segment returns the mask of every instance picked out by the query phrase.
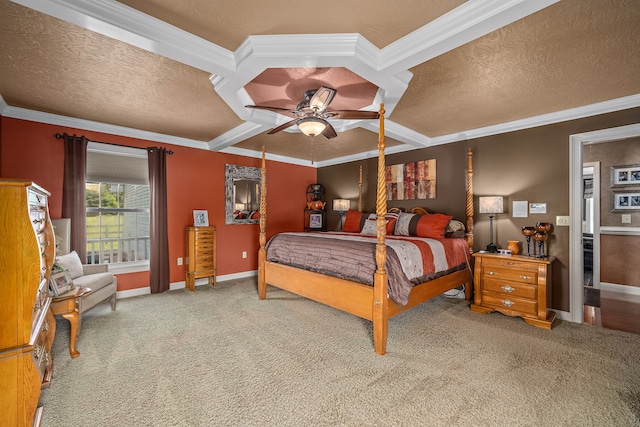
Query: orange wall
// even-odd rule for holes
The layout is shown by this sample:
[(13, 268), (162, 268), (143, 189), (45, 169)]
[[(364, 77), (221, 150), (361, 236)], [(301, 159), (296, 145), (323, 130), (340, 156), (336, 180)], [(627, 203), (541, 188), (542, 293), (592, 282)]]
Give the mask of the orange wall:
[[(84, 135), (92, 140), (121, 144), (136, 147), (163, 146), (174, 151), (174, 155), (168, 157), (167, 168), (170, 272), (171, 283), (185, 281), (184, 266), (177, 266), (177, 257), (185, 257), (185, 227), (193, 224), (193, 209), (208, 209), (210, 224), (217, 227), (217, 251), (218, 276), (256, 270), (259, 228), (258, 224), (225, 225), (224, 168), (227, 163), (247, 166), (260, 167), (260, 159), (184, 147), (125, 137), (10, 118), (2, 117), (0, 129), (0, 178), (22, 178), (32, 180), (52, 193), (49, 204), (51, 218), (61, 217), (64, 143), (52, 136), (57, 133)], [(303, 231), (303, 211), (306, 201), (306, 187), (317, 180), (316, 169), (272, 161), (267, 161), (267, 176), (268, 188), (267, 197), (268, 237), (280, 231)], [(118, 274), (118, 291), (149, 286), (149, 273)], [(241, 256), (244, 250), (249, 254), (245, 260)]]

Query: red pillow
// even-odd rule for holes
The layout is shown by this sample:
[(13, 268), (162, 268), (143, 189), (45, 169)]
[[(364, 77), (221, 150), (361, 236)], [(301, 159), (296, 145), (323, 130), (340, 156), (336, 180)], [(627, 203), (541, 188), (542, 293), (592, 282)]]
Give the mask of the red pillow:
[(354, 210), (348, 209), (345, 220), (343, 226), (342, 231), (347, 232), (360, 233), (361, 229), (361, 225), (363, 213)]
[(433, 238), (438, 238), (440, 239), (445, 237), (445, 231), (449, 222), (453, 216), (437, 213), (435, 214), (421, 215), (418, 221), (416, 229), (416, 234), (418, 237)]

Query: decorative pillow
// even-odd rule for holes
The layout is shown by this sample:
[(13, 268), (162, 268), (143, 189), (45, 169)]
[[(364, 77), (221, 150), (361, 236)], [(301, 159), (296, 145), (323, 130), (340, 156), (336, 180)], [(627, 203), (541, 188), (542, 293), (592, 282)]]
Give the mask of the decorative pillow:
[(72, 279), (83, 276), (83, 270), (82, 263), (78, 255), (74, 250), (70, 253), (65, 255), (60, 256), (56, 259), (56, 263), (68, 271)]
[(464, 224), (460, 221), (452, 219), (449, 222), (445, 231), (445, 237), (452, 238), (464, 238), (466, 233), (465, 232), (466, 230)]
[[(373, 213), (368, 216), (362, 229), (361, 234), (366, 235), (377, 235), (377, 215)], [(385, 215), (386, 223), (386, 234), (389, 235), (393, 234), (398, 215), (393, 213), (388, 213)]]
[(411, 220), (417, 216), (414, 214), (401, 212), (396, 222), (394, 233), (395, 235), (404, 236), (410, 236), (409, 228)]
[(376, 228), (377, 223), (376, 218), (377, 220), (377, 215), (375, 214), (369, 214), (369, 215), (360, 233), (364, 235), (376, 235), (377, 233), (377, 226)]
[(452, 216), (436, 213), (434, 214), (420, 215), (416, 227), (416, 237), (435, 238), (444, 238), (447, 225), (452, 218)]
[(360, 233), (364, 225), (364, 222), (369, 215), (368, 213), (364, 213), (349, 209), (347, 212), (344, 224), (343, 225), (342, 231), (345, 232)]

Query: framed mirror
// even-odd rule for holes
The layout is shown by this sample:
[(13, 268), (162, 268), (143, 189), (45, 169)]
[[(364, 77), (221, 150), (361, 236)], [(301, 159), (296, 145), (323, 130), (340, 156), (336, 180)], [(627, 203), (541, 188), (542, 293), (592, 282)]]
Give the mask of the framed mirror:
[(252, 224), (259, 223), (261, 172), (260, 168), (226, 164), (225, 167), (225, 196), (226, 194), (225, 221), (226, 224)]

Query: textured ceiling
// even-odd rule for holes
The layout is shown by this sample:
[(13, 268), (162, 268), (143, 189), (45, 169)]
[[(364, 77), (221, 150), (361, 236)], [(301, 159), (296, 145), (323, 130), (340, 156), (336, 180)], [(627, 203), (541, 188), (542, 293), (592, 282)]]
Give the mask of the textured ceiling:
[(305, 89), (315, 89), (321, 81), (339, 89), (331, 108), (376, 110), (380, 102), (385, 102), (387, 143), (390, 153), (543, 123), (567, 119), (640, 105), (640, 5), (637, 0), (519, 0), (480, 0), (324, 1), (319, 14), (317, 5), (276, 0), (267, 3), (260, 1), (155, 0), (95, 1), (71, 0), (0, 0), (0, 114), (10, 117), (26, 118), (213, 150), (256, 156), (263, 144), (271, 154), (293, 162), (327, 164), (370, 156), (377, 144), (377, 121), (336, 121), (337, 139), (309, 138), (292, 129), (269, 136), (265, 132), (289, 119), (275, 113), (245, 109), (243, 105), (256, 104), (289, 107), (299, 102)]

